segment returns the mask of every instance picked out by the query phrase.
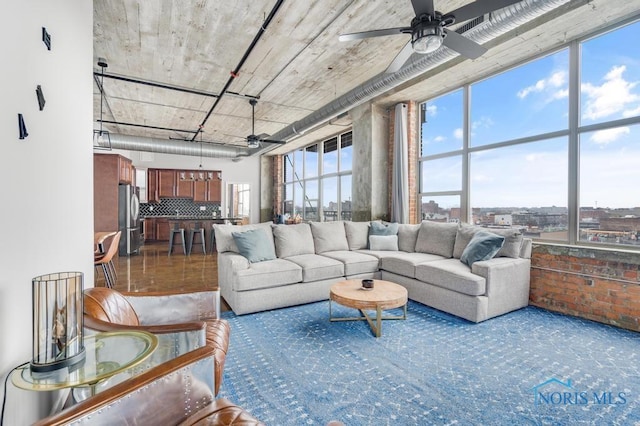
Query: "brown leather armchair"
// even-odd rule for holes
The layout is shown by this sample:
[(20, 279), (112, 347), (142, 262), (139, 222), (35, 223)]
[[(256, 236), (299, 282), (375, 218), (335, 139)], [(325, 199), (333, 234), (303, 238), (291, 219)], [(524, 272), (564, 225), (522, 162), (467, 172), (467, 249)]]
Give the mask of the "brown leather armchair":
[(213, 426), (217, 425), (256, 426), (265, 425), (240, 407), (225, 398), (214, 399), (211, 381), (215, 354), (215, 349), (207, 345), (184, 354), (164, 363), (151, 368), (54, 415), (36, 422), (33, 426), (59, 426), (72, 424), (78, 426), (145, 425), (188, 425)]
[(153, 293), (122, 293), (112, 289), (103, 287), (94, 287), (84, 291), (84, 326), (87, 331), (143, 330), (158, 336), (159, 344), (149, 362), (149, 367), (163, 363), (200, 347), (207, 346), (212, 348), (215, 362), (214, 376), (215, 380), (215, 395), (217, 395), (222, 381), (224, 365), (229, 344), (230, 328), (228, 322), (219, 318), (219, 291), (186, 292), (180, 293), (159, 292)]

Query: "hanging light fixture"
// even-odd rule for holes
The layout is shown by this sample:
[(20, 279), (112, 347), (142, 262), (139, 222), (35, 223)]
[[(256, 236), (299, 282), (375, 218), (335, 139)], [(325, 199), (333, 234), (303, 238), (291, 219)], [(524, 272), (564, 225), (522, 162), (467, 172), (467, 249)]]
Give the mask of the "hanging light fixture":
[(100, 95), (100, 130), (93, 130), (93, 148), (95, 149), (112, 150), (110, 136), (109, 132), (103, 129), (103, 97), (104, 91), (103, 86), (104, 74), (104, 70), (108, 65), (105, 59), (100, 57), (98, 60), (97, 65), (101, 67), (101, 78), (99, 87)]

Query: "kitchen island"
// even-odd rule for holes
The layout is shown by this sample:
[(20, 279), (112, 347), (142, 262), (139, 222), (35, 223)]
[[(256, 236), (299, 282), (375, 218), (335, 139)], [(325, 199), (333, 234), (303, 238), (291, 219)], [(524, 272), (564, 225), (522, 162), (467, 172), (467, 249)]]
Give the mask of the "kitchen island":
[(156, 216), (146, 216), (144, 219), (144, 231), (145, 241), (169, 241), (170, 222), (179, 221), (185, 229), (185, 234), (188, 235), (187, 230), (193, 228), (195, 222), (200, 222), (205, 231), (205, 239), (207, 246), (207, 251), (212, 252), (211, 245), (213, 241), (213, 224), (222, 224), (227, 223), (238, 224), (242, 223), (243, 218), (231, 217), (220, 217), (212, 218), (210, 215), (206, 216), (168, 215), (160, 215)]

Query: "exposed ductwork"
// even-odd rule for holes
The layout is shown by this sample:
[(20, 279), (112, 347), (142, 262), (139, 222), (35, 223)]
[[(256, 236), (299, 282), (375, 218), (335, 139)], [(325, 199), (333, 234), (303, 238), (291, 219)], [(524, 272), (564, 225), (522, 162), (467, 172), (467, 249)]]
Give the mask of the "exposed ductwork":
[[(360, 85), (309, 115), (291, 124), (269, 137), (275, 140), (287, 140), (298, 137), (312, 129), (316, 128), (360, 105), (460, 55), (455, 51), (443, 47), (433, 53), (425, 55), (415, 55), (397, 72), (389, 74), (383, 73)], [(519, 3), (494, 12), (481, 24), (465, 32), (465, 36), (478, 43), (483, 44), (570, 2), (572, 0), (524, 0)], [(201, 156), (201, 148), (198, 142), (180, 141), (111, 134), (111, 144), (113, 148), (129, 150), (196, 156)], [(235, 159), (237, 161), (247, 156), (264, 154), (276, 147), (265, 146), (252, 149), (241, 147), (209, 144), (205, 143), (202, 146), (202, 156), (206, 157)], [(588, 0), (576, 3), (577, 7)]]
[[(301, 135), (306, 131), (324, 124), (335, 117), (400, 85), (458, 56), (458, 52), (443, 47), (432, 53), (425, 55), (413, 55), (412, 59), (399, 71), (389, 74), (380, 74), (336, 99), (323, 107), (300, 120), (271, 135), (271, 139), (282, 140), (287, 140)], [(478, 43), (483, 44), (504, 34), (569, 2), (570, 0), (526, 0), (492, 13), (491, 18), (480, 25), (465, 32), (465, 36)]]
[[(187, 141), (166, 140), (117, 134), (110, 134), (111, 147), (117, 149), (173, 154), (177, 155), (200, 156), (205, 157), (220, 158), (239, 159), (250, 155), (256, 150), (251, 150), (243, 147), (219, 145), (208, 143), (193, 142)], [(104, 147), (108, 147), (105, 143)]]

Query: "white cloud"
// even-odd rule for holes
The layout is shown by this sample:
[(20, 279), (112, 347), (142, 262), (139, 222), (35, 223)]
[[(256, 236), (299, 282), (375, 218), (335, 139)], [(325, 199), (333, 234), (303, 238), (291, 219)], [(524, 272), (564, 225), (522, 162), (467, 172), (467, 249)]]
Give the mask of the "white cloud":
[(617, 140), (622, 136), (630, 134), (630, 129), (627, 127), (618, 127), (620, 128), (615, 128), (597, 131), (592, 134), (590, 138), (591, 141), (599, 145), (606, 145)]
[(623, 77), (626, 67), (624, 66), (614, 66), (604, 77), (604, 82), (599, 86), (587, 82), (582, 84), (581, 91), (586, 97), (586, 101), (583, 112), (583, 118), (595, 120), (611, 116), (618, 113), (627, 114), (631, 114), (640, 108), (637, 104), (640, 100), (640, 96), (631, 92), (639, 83), (626, 81)]
[[(551, 92), (552, 99), (559, 99), (558, 94), (562, 94), (566, 91), (568, 95), (568, 91), (565, 87), (567, 83), (567, 72), (563, 70), (553, 72), (549, 77), (539, 80), (534, 84), (521, 89), (517, 94), (518, 98), (522, 99), (526, 98), (529, 94), (534, 93)], [(560, 90), (555, 90), (555, 94), (553, 89), (562, 89)], [(566, 97), (566, 93), (565, 95), (561, 97)]]
[(427, 104), (426, 109), (426, 114), (429, 116), (436, 116), (437, 114), (438, 109), (437, 105), (433, 104)]
[(453, 131), (453, 135), (455, 139), (461, 140), (463, 137), (463, 131), (461, 128), (457, 128)]
[(490, 117), (486, 116), (482, 116), (477, 120), (472, 123), (472, 130), (474, 130), (480, 128), (491, 128), (494, 124), (494, 122)]
[(445, 141), (446, 139), (445, 137), (438, 135), (440, 136), (436, 136), (433, 140), (433, 142), (437, 142), (436, 143)]

